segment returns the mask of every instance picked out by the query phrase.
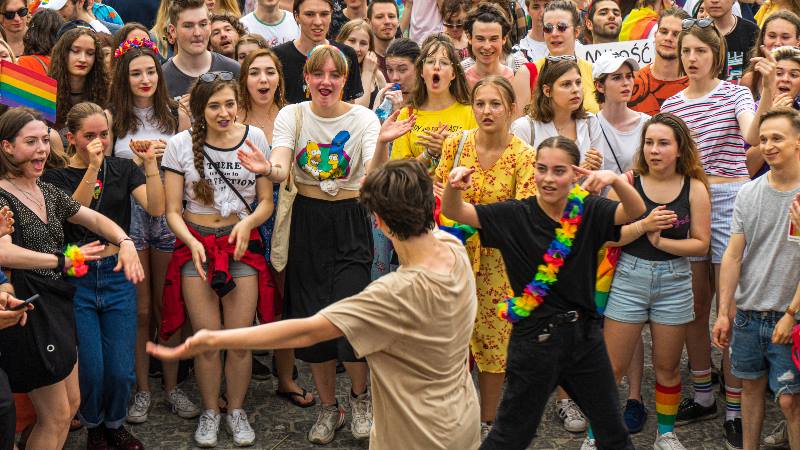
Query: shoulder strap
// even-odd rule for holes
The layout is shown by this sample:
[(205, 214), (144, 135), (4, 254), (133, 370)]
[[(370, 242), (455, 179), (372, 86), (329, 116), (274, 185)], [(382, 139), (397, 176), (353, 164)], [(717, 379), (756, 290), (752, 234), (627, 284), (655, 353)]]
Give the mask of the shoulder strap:
[(458, 167), (463, 149), (467, 136), (469, 132), (468, 130), (463, 130), (461, 136), (459, 140), (457, 151), (455, 155), (453, 164), (453, 168)]
[(535, 138), (534, 123), (532, 118), (528, 115), (527, 117), (529, 124), (530, 132), (530, 136), (529, 145), (534, 148), (535, 148), (534, 141), (535, 143)]
[(36, 55), (31, 55), (42, 67), (46, 75), (48, 72), (48, 67), (44, 61)]
[(615, 161), (615, 162), (618, 167), (620, 173), (624, 172), (623, 171), (623, 167), (622, 169), (620, 162), (618, 160), (616, 153), (613, 148), (606, 134), (601, 121), (598, 121), (600, 126), (601, 132)]
[(207, 153), (204, 148), (201, 148), (204, 158), (210, 162), (215, 169), (217, 173), (222, 179), (225, 183), (233, 192), (240, 200), (245, 206), (249, 214), (253, 214), (253, 210), (249, 204), (234, 186), (231, 182), (218, 167), (216, 163), (211, 159)]

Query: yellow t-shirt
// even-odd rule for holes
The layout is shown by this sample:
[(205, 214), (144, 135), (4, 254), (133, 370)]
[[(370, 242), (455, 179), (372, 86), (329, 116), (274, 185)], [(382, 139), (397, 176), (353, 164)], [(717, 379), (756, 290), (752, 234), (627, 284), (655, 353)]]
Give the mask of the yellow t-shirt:
[[(595, 97), (595, 86), (592, 71), (593, 67), (591, 63), (583, 59), (578, 58), (577, 62), (580, 70), (583, 94), (583, 105), (585, 110), (594, 114), (598, 113), (600, 108)], [(541, 58), (535, 62), (538, 71), (540, 74), (546, 58)]]
[[(471, 106), (455, 102), (450, 107), (436, 111), (415, 110), (416, 122), (411, 131), (397, 139), (393, 142), (391, 155), (391, 159), (402, 159), (415, 158), (423, 152), (424, 147), (417, 144), (418, 137), (425, 131), (435, 130), (442, 124), (449, 124), (448, 130), (451, 135), (456, 134), (465, 129), (478, 128)], [(404, 107), (396, 120), (403, 120), (409, 117), (411, 107)]]

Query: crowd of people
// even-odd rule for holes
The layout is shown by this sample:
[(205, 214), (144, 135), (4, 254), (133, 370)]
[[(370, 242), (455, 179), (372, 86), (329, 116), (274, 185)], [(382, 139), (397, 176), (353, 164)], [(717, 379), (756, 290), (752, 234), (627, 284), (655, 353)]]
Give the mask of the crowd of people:
[[(800, 3), (794, 0), (741, 1), (733, 0), (479, 0), (0, 0), (0, 59), (56, 80), (55, 116), (48, 119), (42, 108), (0, 106), (0, 286), (0, 449), (59, 450), (72, 429), (86, 428), (88, 450), (145, 448), (128, 424), (146, 423), (155, 400), (154, 371), (171, 413), (197, 421), (194, 445), (215, 448), (223, 426), (238, 447), (258, 444), (245, 408), (252, 379), (277, 378), (275, 395), (300, 408), (316, 408), (308, 442), (329, 445), (350, 416), (349, 433), (376, 448), (525, 449), (548, 408), (569, 433), (587, 434), (580, 449), (633, 449), (631, 435), (642, 431), (654, 404), (657, 450), (682, 450), (680, 426), (719, 417), (720, 449), (800, 448), (800, 46)], [(594, 44), (649, 40), (652, 62), (603, 47)], [(775, 400), (785, 421), (764, 425), (765, 395)], [(652, 351), (656, 386), (644, 389), (644, 350)], [(313, 386), (298, 384), (296, 358), (309, 364)], [(252, 350), (272, 350), (272, 368), (253, 357)], [(336, 392), (338, 372), (346, 372), (351, 392)], [(620, 406), (617, 385), (627, 377), (628, 400)], [(691, 380), (691, 395), (682, 399), (682, 375)], [(198, 395), (180, 388), (188, 377), (195, 381)], [(712, 345), (723, 351), (719, 368), (712, 363)], [(653, 338), (649, 349), (641, 337), (646, 323)], [(690, 367), (680, 367), (685, 348)]]

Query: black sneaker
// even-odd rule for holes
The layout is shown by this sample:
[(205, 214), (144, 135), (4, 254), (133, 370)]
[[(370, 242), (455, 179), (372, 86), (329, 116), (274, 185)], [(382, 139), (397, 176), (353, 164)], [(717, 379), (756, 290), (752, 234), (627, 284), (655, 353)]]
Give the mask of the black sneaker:
[(253, 357), (252, 360), (252, 379), (256, 380), (261, 381), (267, 380), (271, 378), (271, 369), (267, 366), (259, 361), (257, 358)]
[(708, 420), (717, 416), (716, 399), (712, 405), (705, 407), (697, 403), (691, 398), (686, 398), (681, 401), (676, 418), (675, 426), (680, 426), (700, 421)]
[(743, 448), (742, 425), (741, 417), (734, 419), (725, 421), (724, 425), (725, 443), (727, 450), (739, 450)]
[(630, 434), (635, 434), (641, 432), (646, 422), (648, 414), (647, 410), (642, 402), (634, 399), (628, 399), (623, 414), (624, 422)]

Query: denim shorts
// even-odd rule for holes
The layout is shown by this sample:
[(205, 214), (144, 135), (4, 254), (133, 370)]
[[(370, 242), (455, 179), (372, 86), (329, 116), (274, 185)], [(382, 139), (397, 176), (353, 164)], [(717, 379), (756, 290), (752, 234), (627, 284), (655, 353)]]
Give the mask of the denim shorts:
[(686, 258), (678, 258), (666, 261), (650, 261), (622, 252), (616, 268), (604, 316), (616, 321), (627, 323), (644, 323), (648, 321), (663, 325), (684, 325), (694, 320), (694, 312), (692, 288), (692, 278), (690, 264)]
[(162, 252), (172, 252), (174, 248), (175, 236), (168, 226), (165, 215), (155, 217), (148, 214), (136, 201), (131, 198), (132, 205), (131, 210), (130, 236), (133, 241), (137, 251), (142, 251), (151, 247)]
[(712, 184), (709, 186), (711, 201), (711, 235), (709, 255), (696, 257), (689, 257), (689, 261), (693, 262), (706, 261), (710, 259), (713, 264), (720, 264), (731, 234), (732, 221), (735, 202), (738, 193), (741, 188), (747, 181)]
[[(243, 262), (234, 260), (231, 254), (229, 261), (229, 265), (228, 269), (232, 278), (238, 278), (248, 276), (257, 275), (258, 271), (251, 266)], [(203, 226), (191, 223), (186, 224), (203, 236), (214, 235), (218, 237), (230, 235), (234, 225), (217, 228)], [(200, 276), (195, 267), (194, 263), (191, 259), (181, 267), (181, 275), (184, 277), (198, 277)], [(207, 272), (208, 268), (208, 263), (202, 263), (203, 270)]]
[(794, 363), (791, 354), (792, 344), (773, 344), (771, 339), (774, 328), (778, 321), (784, 316), (785, 312), (770, 311), (764, 312), (739, 310), (736, 314), (732, 328), (732, 340), (730, 350), (731, 354), (732, 374), (739, 378), (749, 380), (755, 380), (767, 375), (770, 388), (775, 394), (775, 399), (784, 394), (800, 394), (800, 373)]

